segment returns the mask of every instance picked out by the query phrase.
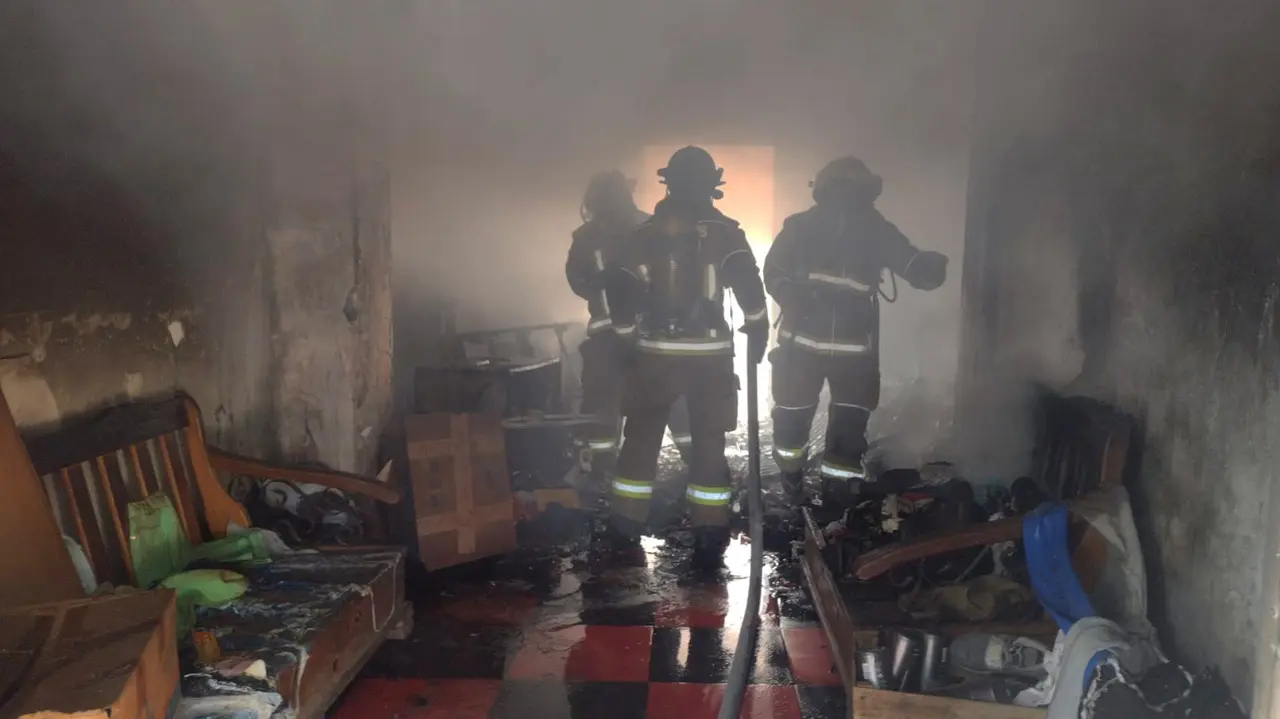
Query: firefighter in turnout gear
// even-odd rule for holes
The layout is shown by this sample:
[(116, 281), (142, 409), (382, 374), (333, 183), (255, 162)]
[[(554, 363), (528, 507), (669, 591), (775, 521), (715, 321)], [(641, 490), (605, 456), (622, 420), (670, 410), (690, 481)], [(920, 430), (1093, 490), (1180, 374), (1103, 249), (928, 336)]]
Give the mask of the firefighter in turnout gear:
[(764, 284), (780, 309), (777, 346), (771, 355), (772, 370), (774, 457), (783, 475), (784, 487), (794, 502), (803, 500), (803, 475), (809, 454), (809, 436), (823, 384), (829, 385), (828, 428), (820, 466), (824, 503), (848, 501), (865, 477), (862, 458), (867, 448), (866, 425), (880, 398), (879, 335), (879, 305), (882, 274), (886, 269), (917, 289), (932, 290), (944, 284), (948, 259), (940, 253), (919, 250), (874, 207), (883, 182), (855, 157), (843, 157), (826, 164), (811, 184), (815, 206), (787, 218), (765, 259)]
[[(611, 470), (616, 457), (620, 422), (620, 407), (626, 376), (621, 347), (615, 335), (603, 283), (605, 266), (616, 261), (619, 248), (649, 216), (636, 207), (633, 200), (634, 182), (617, 170), (597, 173), (589, 182), (580, 210), (584, 224), (574, 231), (566, 265), (566, 276), (573, 293), (587, 301), (589, 314), (587, 337), (580, 346), (582, 399), (580, 412), (598, 418), (577, 433), (576, 440), (585, 468), (598, 475)], [(670, 421), (673, 438), (683, 455), (687, 447), (687, 415), (678, 407), (673, 410)]]
[(692, 441), (688, 457), (691, 478), (684, 495), (695, 536), (695, 563), (705, 565), (719, 562), (729, 538), (731, 481), (724, 453), (725, 434), (737, 424), (737, 382), (733, 367), (734, 335), (724, 316), (724, 290), (731, 290), (743, 313), (750, 361), (762, 361), (769, 335), (766, 301), (757, 264), (739, 224), (714, 208), (713, 201), (722, 197), (722, 171), (704, 149), (689, 146), (676, 152), (658, 173), (667, 187), (667, 195), (626, 245), (609, 283), (615, 334), (631, 342), (632, 358), (623, 408), (625, 419), (624, 438), (613, 479), (611, 533), (616, 545), (635, 546), (647, 520), (664, 427), (673, 404), (682, 396), (686, 402)]

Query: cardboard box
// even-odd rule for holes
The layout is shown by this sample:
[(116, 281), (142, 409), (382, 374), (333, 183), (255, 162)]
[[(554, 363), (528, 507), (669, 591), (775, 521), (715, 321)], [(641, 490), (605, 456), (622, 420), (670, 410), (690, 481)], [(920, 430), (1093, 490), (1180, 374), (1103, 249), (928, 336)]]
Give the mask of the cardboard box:
[(406, 441), (420, 558), (428, 569), (434, 570), (512, 551), (516, 548), (515, 514), (504, 448), (504, 432), (500, 416), (479, 414), (428, 414), (406, 417)]

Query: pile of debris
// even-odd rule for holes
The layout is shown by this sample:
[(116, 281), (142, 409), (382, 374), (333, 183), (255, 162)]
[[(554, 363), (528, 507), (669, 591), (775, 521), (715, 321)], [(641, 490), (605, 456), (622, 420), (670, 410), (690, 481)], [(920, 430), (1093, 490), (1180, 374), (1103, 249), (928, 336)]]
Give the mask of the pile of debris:
[[(1244, 713), (1216, 673), (1193, 674), (1164, 656), (1147, 614), (1145, 567), (1124, 481), (1132, 426), (1127, 418), (1091, 400), (1053, 398), (1047, 406), (1034, 477), (974, 486), (945, 461), (912, 468), (876, 468), (853, 502), (844, 507), (814, 506), (804, 510), (808, 551), (805, 560), (818, 609), (829, 629), (849, 635), (837, 655), (857, 658), (841, 671), (853, 690), (855, 715), (860, 701), (874, 702), (873, 692), (896, 692), (956, 702), (983, 701), (1027, 707), (1028, 717), (1107, 719), (1125, 717), (1244, 717)], [(913, 716), (911, 700), (902, 699), (903, 716)]]

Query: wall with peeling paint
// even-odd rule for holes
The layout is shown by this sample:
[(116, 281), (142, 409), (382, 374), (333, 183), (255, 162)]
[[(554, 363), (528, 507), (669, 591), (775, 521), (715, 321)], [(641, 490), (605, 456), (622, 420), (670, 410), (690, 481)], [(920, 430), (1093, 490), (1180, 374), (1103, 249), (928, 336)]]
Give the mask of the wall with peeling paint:
[[(1240, 699), (1250, 703), (1256, 666), (1269, 675), (1275, 655), (1274, 589), (1264, 581), (1280, 461), (1280, 339), (1275, 312), (1280, 280), (1280, 135), (1275, 134), (1275, 92), (1239, 83), (1251, 67), (1275, 67), (1275, 44), (1239, 36), (1231, 54), (1204, 54), (1225, 19), (1206, 6), (1204, 16), (1142, 14), (1145, 42), (1110, 21), (1090, 27), (1096, 43), (1069, 60), (1066, 73), (1039, 77), (1035, 86), (1006, 84), (992, 90), (972, 168), (965, 276), (965, 411), (982, 441), (999, 445), (1026, 424), (1017, 402), (991, 413), (991, 397), (1017, 397), (1033, 382), (1110, 401), (1132, 413), (1143, 426), (1145, 445), (1130, 484), (1150, 579), (1151, 614), (1171, 654), (1194, 667), (1218, 666)], [(1277, 22), (1240, 25), (1234, 17), (1230, 32), (1256, 26), (1259, 39), (1275, 32)], [(1000, 423), (1013, 432), (986, 431)], [(1158, 16), (1169, 26), (1148, 26)]]

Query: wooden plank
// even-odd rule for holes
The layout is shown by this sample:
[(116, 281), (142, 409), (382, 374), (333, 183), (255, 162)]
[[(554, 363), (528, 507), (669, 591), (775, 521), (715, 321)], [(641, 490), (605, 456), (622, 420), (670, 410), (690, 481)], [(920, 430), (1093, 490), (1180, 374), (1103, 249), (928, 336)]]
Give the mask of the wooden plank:
[(193, 545), (200, 544), (199, 530), (195, 519), (194, 507), (189, 504), (187, 494), (182, 491), (167, 447), (167, 435), (162, 435), (152, 440), (159, 446), (162, 471), (164, 475), (164, 481), (157, 479), (163, 489), (167, 487), (179, 518), (184, 534)]
[[(77, 716), (86, 719), (166, 716), (179, 679), (174, 593), (162, 590), (19, 608), (0, 613), (0, 655), (15, 651), (26, 659), (16, 691), (4, 695), (0, 716), (35, 717)], [(9, 646), (18, 637), (17, 647)]]
[(823, 556), (826, 545), (822, 532), (816, 525), (807, 507), (803, 511), (805, 523), (805, 541), (802, 567), (820, 622), (826, 633), (836, 661), (837, 668), (845, 688), (852, 687), (856, 680), (856, 664), (857, 636), (852, 618)]
[(933, 696), (879, 690), (866, 686), (856, 686), (854, 690), (851, 716), (855, 719), (1045, 719), (1046, 711), (1040, 708), (1030, 708)]
[(854, 572), (858, 579), (865, 581), (872, 579), (896, 566), (956, 550), (1018, 539), (1022, 536), (1023, 517), (1014, 517), (988, 522), (982, 522), (956, 529), (922, 537), (914, 540), (890, 544), (865, 553), (858, 558), (854, 565)]
[[(201, 511), (202, 503), (198, 503), (198, 490), (193, 479), (186, 456), (182, 449), (186, 430), (181, 431), (162, 435), (156, 440), (159, 444), (166, 473), (169, 475), (180, 514), (186, 518), (185, 524), (188, 530), (188, 538), (193, 546), (202, 543), (204, 536)], [(173, 453), (170, 452), (170, 442), (173, 442)]]
[(74, 497), (76, 510), (78, 511), (86, 532), (84, 549), (94, 568), (96, 581), (101, 582), (125, 577), (127, 572), (120, 560), (109, 549), (108, 538), (104, 531), (104, 526), (93, 497), (92, 474), (86, 473), (84, 465), (74, 465), (70, 468), (61, 472), (70, 479), (69, 493)]
[(184, 434), (184, 444), (194, 477), (195, 485), (202, 501), (205, 522), (213, 538), (224, 538), (227, 534), (229, 525), (233, 523), (243, 528), (252, 527), (246, 508), (229, 495), (217, 478), (209, 458), (203, 434), (202, 423), (199, 408), (194, 401), (188, 398), (183, 402), (187, 419)]
[(58, 528), (42, 483), (30, 461), (8, 405), (0, 395), (0, 485), (4, 494), (0, 506), (0, 543), (5, 549), (0, 552), (0, 605), (5, 607), (78, 598), (84, 593)]
[(161, 402), (130, 403), (109, 408), (95, 416), (42, 436), (30, 438), (27, 444), (32, 463), (41, 475), (52, 473), (62, 468), (85, 462), (185, 426), (187, 419), (183, 409), (183, 397), (177, 397)]
[(133, 570), (129, 543), (126, 537), (127, 533), (125, 521), (122, 517), (112, 485), (111, 475), (104, 457), (98, 456), (93, 466), (93, 472), (100, 483), (102, 491), (100, 495), (106, 508), (106, 512), (110, 518), (120, 550), (121, 557), (131, 583), (136, 580)]
[(68, 468), (62, 468), (58, 474), (64, 496), (63, 500), (66, 504), (67, 510), (70, 515), (77, 534), (77, 538), (86, 555), (91, 567), (99, 574), (102, 570), (95, 563), (95, 556), (94, 551), (89, 542), (82, 513), (72, 485)]

